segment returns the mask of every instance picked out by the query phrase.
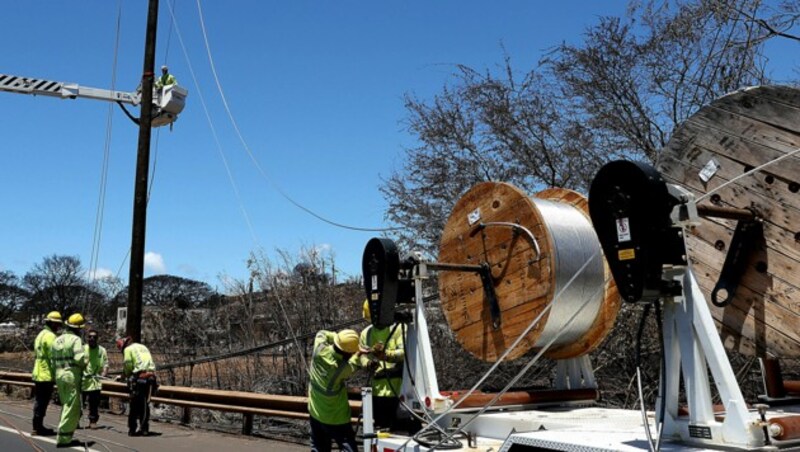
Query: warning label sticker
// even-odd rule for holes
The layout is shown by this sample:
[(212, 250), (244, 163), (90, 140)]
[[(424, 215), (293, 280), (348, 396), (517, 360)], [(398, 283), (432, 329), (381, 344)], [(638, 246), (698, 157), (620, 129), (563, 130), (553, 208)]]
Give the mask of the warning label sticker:
[(635, 259), (635, 253), (634, 249), (624, 249), (618, 251), (618, 257), (620, 261), (630, 260)]
[(481, 219), (481, 215), (480, 208), (478, 208), (468, 214), (468, 222), (470, 226), (477, 222)]
[(626, 216), (626, 218), (621, 218), (616, 220), (616, 226), (618, 238), (618, 242), (631, 241), (631, 235), (629, 225), (629, 220)]

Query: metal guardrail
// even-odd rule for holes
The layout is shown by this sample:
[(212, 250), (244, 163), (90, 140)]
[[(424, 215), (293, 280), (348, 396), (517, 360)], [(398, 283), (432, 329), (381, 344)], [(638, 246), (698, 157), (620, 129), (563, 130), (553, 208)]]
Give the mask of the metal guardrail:
[[(254, 416), (260, 416), (299, 419), (308, 419), (309, 415), (307, 410), (308, 398), (299, 396), (272, 395), (255, 393), (174, 386), (160, 386), (155, 396), (150, 399), (153, 403), (173, 405), (183, 408), (181, 421), (187, 424), (191, 422), (191, 408), (240, 413), (243, 415), (243, 423), (242, 434), (251, 435)], [(0, 385), (34, 387), (30, 373), (0, 371)], [(112, 381), (102, 381), (102, 395), (114, 398), (129, 399), (127, 384)], [(350, 405), (353, 415), (358, 416), (361, 412), (361, 401), (351, 401)]]

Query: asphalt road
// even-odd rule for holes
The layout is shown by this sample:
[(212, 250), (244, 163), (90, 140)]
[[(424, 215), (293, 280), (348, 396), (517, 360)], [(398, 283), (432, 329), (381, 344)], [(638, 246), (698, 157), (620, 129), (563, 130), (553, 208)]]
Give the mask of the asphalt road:
[[(139, 437), (127, 437), (127, 417), (100, 412), (99, 429), (91, 430), (78, 429), (74, 437), (86, 445), (72, 449), (83, 451), (89, 450), (101, 452), (121, 452), (150, 451), (156, 452), (199, 451), (295, 451), (308, 451), (310, 446), (271, 440), (198, 430), (177, 425), (151, 422), (151, 431), (156, 432), (159, 436)], [(32, 408), (32, 401), (8, 400), (0, 400), (0, 451), (50, 451), (71, 449), (56, 449), (55, 444), (55, 437), (30, 436)], [(48, 409), (45, 425), (56, 429), (61, 407), (51, 405)], [(82, 425), (88, 424), (84, 416)]]

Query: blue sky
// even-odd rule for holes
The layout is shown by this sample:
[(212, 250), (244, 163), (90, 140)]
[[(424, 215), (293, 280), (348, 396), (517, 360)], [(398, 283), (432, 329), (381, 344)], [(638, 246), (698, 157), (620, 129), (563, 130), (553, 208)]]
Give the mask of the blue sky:
[[(520, 72), (530, 68), (549, 47), (562, 41), (578, 41), (584, 28), (602, 15), (624, 14), (625, 1), (352, 1), (204, 1), (202, 7), (212, 55), (231, 110), (248, 145), (271, 179), (296, 201), (333, 221), (361, 227), (384, 227), (385, 202), (378, 190), (382, 179), (402, 165), (402, 150), (416, 143), (403, 127), (405, 92), (429, 99), (449, 81), (456, 63), (484, 69), (502, 63), (504, 48)], [(331, 252), (344, 275), (358, 275), (363, 247), (375, 233), (345, 230), (323, 223), (287, 202), (257, 170), (240, 143), (223, 108), (207, 58), (195, 0), (177, 0), (175, 8), (180, 32), (240, 195), (237, 199), (204, 113), (198, 93), (171, 22), (167, 0), (161, 2), (157, 64), (168, 63), (181, 84), (191, 91), (187, 107), (172, 131), (154, 132), (152, 158), (157, 162), (148, 218), (146, 275), (165, 273), (202, 280), (224, 291), (219, 275), (245, 278), (247, 253), (259, 246), (269, 253), (278, 248), (295, 253), (303, 247), (320, 247)], [(88, 100), (62, 100), (0, 93), (1, 182), (0, 268), (22, 275), (48, 254), (78, 255), (88, 267), (92, 247), (109, 104)], [(4, 49), (0, 73), (77, 83), (95, 87), (110, 87), (118, 2), (109, 0), (7, 2), (0, 18)], [(98, 268), (127, 280), (137, 128), (114, 106), (108, 180)], [(117, 89), (134, 90), (141, 74), (147, 1), (128, 1), (122, 7)], [(247, 211), (255, 239), (242, 215)]]

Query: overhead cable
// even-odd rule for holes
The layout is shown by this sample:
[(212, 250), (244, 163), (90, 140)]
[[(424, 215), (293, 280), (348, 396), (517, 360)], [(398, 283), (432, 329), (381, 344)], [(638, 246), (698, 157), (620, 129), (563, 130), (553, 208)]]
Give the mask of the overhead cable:
[(381, 228), (372, 228), (353, 226), (333, 221), (317, 213), (301, 204), (286, 193), (268, 174), (263, 168), (258, 161), (245, 140), (232, 113), (221, 85), (215, 66), (211, 52), (203, 16), (200, 0), (196, 0), (202, 32), (211, 70), (216, 83), (217, 88), (226, 111), (234, 129), (240, 141), (247, 153), (249, 157), (259, 172), (272, 187), (275, 190), (285, 199), (295, 206), (319, 220), (331, 225), (341, 228), (351, 230), (371, 232), (388, 232), (407, 229), (403, 227)]
[(223, 148), (218, 137), (218, 135), (210, 114), (188, 53), (174, 13), (174, 0), (170, 9), (171, 21), (173, 25), (186, 62), (210, 129), (219, 154), (224, 166), (240, 210), (254, 244), (260, 249), (261, 246), (256, 235), (249, 215), (242, 200), (239, 189), (235, 181)]
[[(107, 115), (105, 139), (101, 169), (100, 185), (96, 212), (95, 225), (88, 269), (89, 273), (88, 276), (93, 280), (97, 280), (97, 272), (101, 243), (103, 219), (104, 219), (104, 208), (107, 190), (108, 174), (112, 137), (114, 108), (113, 104), (109, 104)], [(121, 0), (119, 0), (117, 7), (117, 17), (112, 66), (111, 77), (111, 90), (114, 91), (116, 84), (121, 24), (122, 6)], [(86, 312), (86, 296), (85, 294), (81, 308), (83, 312)]]

